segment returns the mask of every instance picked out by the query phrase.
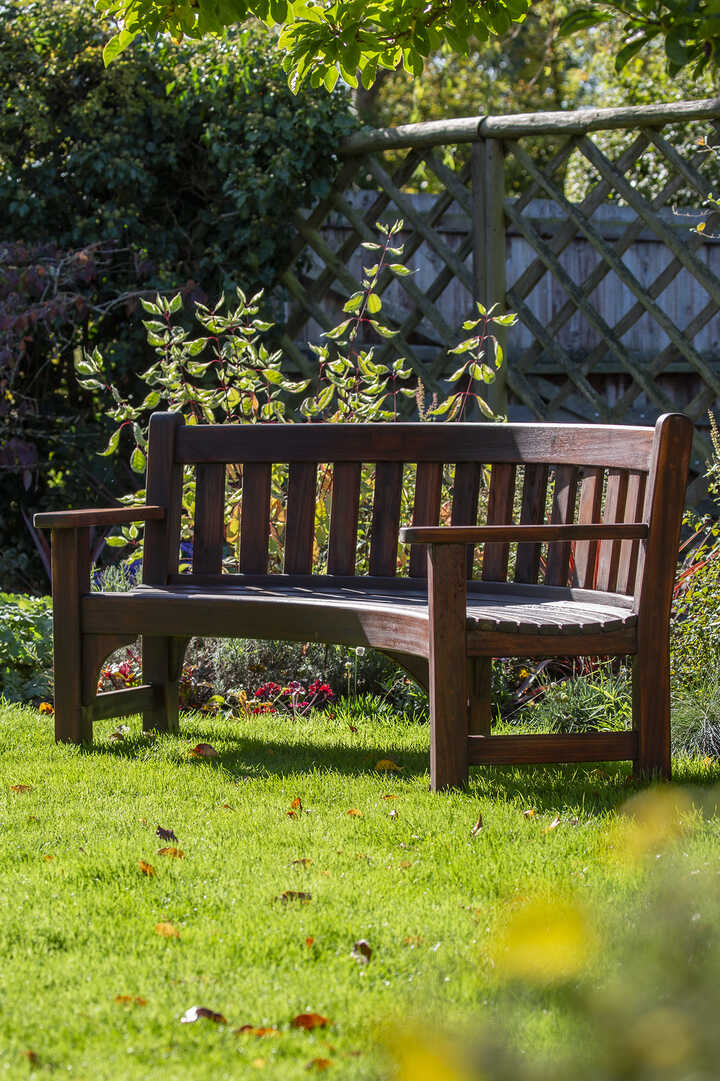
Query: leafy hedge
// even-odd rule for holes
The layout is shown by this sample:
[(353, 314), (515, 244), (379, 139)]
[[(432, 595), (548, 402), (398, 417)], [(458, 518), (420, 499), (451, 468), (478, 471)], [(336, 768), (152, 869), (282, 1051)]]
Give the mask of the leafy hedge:
[(21, 519), (21, 510), (107, 499), (99, 490), (130, 486), (131, 479), (113, 478), (94, 453), (106, 436), (98, 405), (75, 382), (72, 359), (77, 348), (101, 346), (111, 377), (124, 395), (132, 388), (135, 373), (151, 362), (139, 319), (130, 320), (141, 293), (181, 289), (187, 297), (215, 297), (222, 289), (272, 287), (289, 254), (293, 233), (288, 221), (293, 207), (308, 204), (328, 190), (339, 164), (334, 149), (355, 124), (344, 93), (309, 92), (295, 96), (289, 91), (272, 34), (261, 29), (236, 29), (224, 37), (176, 46), (168, 42), (137, 44), (106, 70), (101, 55), (106, 33), (89, 0), (10, 1), (0, 11), (0, 81), (5, 93), (0, 118), (0, 452), (0, 503), (9, 509), (0, 522), (0, 584), (13, 588), (43, 587), (43, 577)]

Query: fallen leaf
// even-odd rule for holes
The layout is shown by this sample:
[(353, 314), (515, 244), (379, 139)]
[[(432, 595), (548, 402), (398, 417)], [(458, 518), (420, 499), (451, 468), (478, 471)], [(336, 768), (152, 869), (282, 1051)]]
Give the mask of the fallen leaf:
[(302, 803), (300, 797), (295, 797), (291, 803), (291, 809), (295, 810), (302, 811)]
[(530, 819), (535, 817), (535, 810), (532, 808), (523, 811), (523, 817)]
[(711, 766), (714, 762), (714, 758), (708, 755), (708, 756), (703, 757), (702, 762), (703, 766)]
[(37, 1053), (30, 1049), (28, 1049), (21, 1052), (22, 1056), (28, 1059), (29, 1063), (33, 1065), (39, 1065), (39, 1057)]
[(52, 854), (46, 854), (44, 857), (45, 861), (53, 861), (56, 857)]
[(351, 955), (359, 964), (368, 964), (372, 956), (372, 949), (367, 941), (363, 939), (355, 941)]
[(389, 800), (390, 799), (396, 799), (398, 798), (398, 794), (392, 793), (388, 793), (390, 794), (385, 794), (383, 795), (383, 799)]
[(39, 712), (42, 714), (52, 715), (54, 712), (54, 708), (52, 704), (48, 702), (41, 702), (38, 708)]
[(173, 924), (167, 921), (163, 921), (156, 924), (154, 929), (155, 933), (162, 937), (172, 938), (171, 937), (179, 938), (180, 936), (179, 931), (175, 928)]
[(312, 859), (308, 857), (303, 857), (292, 860), (292, 865), (298, 865), (302, 866), (306, 868), (312, 864)]
[(140, 817), (138, 820), (140, 824), (144, 827), (147, 827), (148, 823), (147, 824), (147, 819), (144, 817)]
[(116, 1004), (128, 1005), (147, 1006), (147, 1000), (139, 996), (125, 995), (116, 995), (114, 1000)]
[(291, 1027), (309, 1030), (328, 1026), (332, 1023), (328, 1018), (313, 1012), (299, 1014), (290, 1020)]
[(394, 808), (389, 811), (388, 816), (391, 818), (397, 818), (398, 816), (398, 811)]
[(16, 793), (23, 793), (28, 792), (33, 790), (33, 786), (26, 784), (21, 783), (10, 786), (12, 791)]
[(375, 765), (374, 770), (384, 772), (401, 772), (403, 768), (398, 766), (393, 760), (387, 759), (380, 759)]
[(315, 940), (313, 936), (308, 936), (305, 941), (306, 946), (309, 950), (314, 944)]
[(316, 1058), (307, 1063), (306, 1068), (307, 1070), (313, 1069), (322, 1070), (326, 1069), (332, 1065), (332, 1060), (324, 1058)]
[(34, 822), (38, 821), (38, 817), (34, 815), (29, 815), (28, 818), (28, 822)]
[(279, 1035), (279, 1030), (274, 1027), (257, 1027), (247, 1024), (235, 1030), (235, 1035), (252, 1035), (259, 1038), (261, 1037), (274, 1036)]
[(471, 831), (471, 836), (475, 836), (481, 832), (483, 828), (483, 821), (482, 814), (479, 814), (478, 819), (475, 825)]
[(180, 1019), (180, 1023), (193, 1023), (202, 1018), (209, 1020), (215, 1023), (227, 1024), (226, 1018), (222, 1014), (205, 1007), (197, 1006), (193, 1006), (188, 1009)]
[(405, 861), (401, 861), (400, 866), (402, 869), (406, 869), (412, 866), (412, 865), (411, 861), (407, 860), (403, 860)]
[(554, 818), (550, 824), (546, 827), (544, 832), (546, 833), (558, 827), (561, 823), (561, 819), (559, 816)]
[(159, 855), (168, 856), (174, 858), (180, 859), (184, 858), (184, 851), (178, 847), (172, 846), (168, 846), (157, 850)]
[(172, 829), (166, 829), (158, 825), (156, 829), (156, 834), (161, 840), (178, 842), (178, 839)]
[(129, 726), (125, 725), (120, 725), (110, 734), (109, 739), (113, 741), (123, 741), (130, 731)]
[(234, 811), (235, 809), (233, 806), (227, 803), (221, 804), (221, 808), (224, 809)]
[(347, 816), (362, 817), (363, 813), (360, 809), (352, 808), (347, 811)]
[(149, 877), (152, 877), (156, 875), (155, 869), (151, 864), (143, 860), (139, 860), (139, 869), (141, 873)]
[(406, 936), (404, 940), (404, 945), (413, 947), (421, 945), (425, 943), (425, 938), (421, 935), (413, 935), (411, 936)]
[(212, 745), (205, 743), (199, 743), (189, 751), (189, 756), (197, 758), (202, 757), (218, 757), (218, 752)]
[(350, 732), (355, 733), (357, 733), (358, 729), (357, 726), (355, 726), (351, 724), (348, 725)]
[(291, 890), (287, 890), (282, 893), (278, 899), (283, 903), (287, 903), (293, 901), (308, 902), (312, 899), (312, 895), (306, 892)]

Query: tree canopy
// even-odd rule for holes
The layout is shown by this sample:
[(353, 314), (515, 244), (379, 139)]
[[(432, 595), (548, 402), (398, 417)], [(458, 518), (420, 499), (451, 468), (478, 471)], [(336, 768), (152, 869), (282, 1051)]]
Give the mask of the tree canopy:
[[(252, 17), (281, 27), (280, 46), (285, 52), (285, 69), (294, 88), (305, 82), (332, 90), (340, 76), (352, 86), (371, 87), (380, 69), (394, 70), (401, 66), (412, 75), (422, 75), (425, 59), (444, 45), (461, 55), (524, 20), (534, 4), (533, 0), (283, 0), (95, 0), (99, 10), (117, 19), (119, 30), (104, 48), (107, 64), (139, 35), (156, 36), (166, 31), (176, 40), (216, 33)], [(670, 75), (691, 64), (695, 73), (720, 66), (720, 0), (590, 0), (586, 5), (569, 9), (558, 30), (563, 36), (601, 24), (622, 22), (624, 42), (615, 59), (619, 70), (651, 42), (663, 41)]]

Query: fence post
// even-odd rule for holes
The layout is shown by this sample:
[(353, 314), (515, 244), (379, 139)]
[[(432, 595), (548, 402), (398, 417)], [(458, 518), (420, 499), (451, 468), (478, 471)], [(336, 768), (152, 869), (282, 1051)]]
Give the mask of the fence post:
[[(506, 312), (506, 245), (504, 212), (505, 176), (503, 146), (499, 139), (487, 138), (473, 142), (471, 152), (471, 172), (473, 211), (472, 223), (473, 235), (473, 274), (476, 300), (488, 307), (496, 303)], [(496, 375), (496, 381), (488, 386), (488, 400), (495, 413), (507, 414), (507, 381), (505, 364)], [(496, 328), (496, 336), (507, 361), (506, 343), (507, 333), (506, 328)]]

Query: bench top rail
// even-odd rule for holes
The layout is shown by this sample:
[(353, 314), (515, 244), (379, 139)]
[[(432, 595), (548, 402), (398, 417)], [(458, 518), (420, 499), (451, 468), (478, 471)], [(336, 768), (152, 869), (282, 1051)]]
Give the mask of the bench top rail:
[(653, 428), (613, 425), (508, 424), (448, 423), (322, 424), (282, 425), (191, 425), (178, 428), (175, 446), (175, 460), (181, 464), (256, 462), (420, 462), (543, 463), (622, 468), (648, 471), (652, 449)]

